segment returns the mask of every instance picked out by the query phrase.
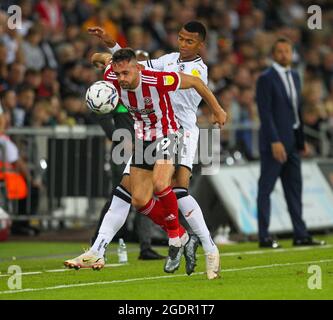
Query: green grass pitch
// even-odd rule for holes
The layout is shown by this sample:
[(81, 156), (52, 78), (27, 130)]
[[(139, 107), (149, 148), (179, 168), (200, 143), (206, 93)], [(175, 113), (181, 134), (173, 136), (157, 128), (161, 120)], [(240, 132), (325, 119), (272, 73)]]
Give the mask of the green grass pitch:
[[(219, 300), (230, 299), (333, 299), (333, 236), (317, 237), (326, 240), (328, 244), (324, 247), (309, 247), (293, 248), (290, 240), (281, 241), (283, 250), (259, 249), (256, 243), (245, 243), (220, 247), (222, 271), (222, 279), (207, 281), (205, 274), (205, 262), (202, 248), (198, 249), (198, 262), (195, 273), (190, 276), (185, 275), (185, 261), (183, 257), (181, 268), (173, 274), (163, 273), (163, 261), (138, 261), (138, 244), (128, 244), (129, 264), (117, 266), (116, 243), (111, 243), (107, 252), (107, 264), (111, 265), (97, 272), (89, 269), (75, 270), (68, 270), (63, 267), (63, 261), (79, 255), (87, 244), (61, 242), (57, 243), (41, 242), (5, 242), (0, 244), (0, 300), (17, 299), (98, 299), (130, 300), (161, 299)], [(22, 271), (21, 276), (9, 268), (13, 265), (19, 266)], [(157, 251), (167, 254), (167, 247), (158, 247)], [(9, 289), (10, 284), (19, 287), (21, 282), (21, 289)], [(318, 266), (315, 272), (309, 267), (313, 265)]]

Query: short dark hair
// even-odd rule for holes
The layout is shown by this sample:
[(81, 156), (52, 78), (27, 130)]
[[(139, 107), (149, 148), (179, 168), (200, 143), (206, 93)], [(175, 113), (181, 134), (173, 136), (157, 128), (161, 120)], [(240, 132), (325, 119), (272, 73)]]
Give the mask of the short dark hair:
[(198, 33), (202, 41), (204, 41), (206, 37), (206, 29), (204, 25), (201, 22), (197, 21), (191, 21), (187, 23), (182, 27), (187, 31), (193, 33)]
[(136, 55), (133, 49), (129, 48), (122, 48), (115, 52), (112, 57), (112, 63), (117, 63), (125, 61), (127, 61), (129, 62), (133, 60), (136, 60)]
[(274, 52), (278, 43), (286, 43), (290, 45), (292, 47), (293, 45), (290, 39), (286, 37), (279, 37), (274, 43), (271, 50), (271, 53), (275, 53)]

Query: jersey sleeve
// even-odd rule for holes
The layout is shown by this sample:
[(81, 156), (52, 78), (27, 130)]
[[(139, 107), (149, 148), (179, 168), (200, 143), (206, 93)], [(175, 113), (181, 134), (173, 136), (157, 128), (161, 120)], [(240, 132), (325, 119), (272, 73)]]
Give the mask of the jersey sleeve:
[(175, 91), (179, 89), (181, 81), (180, 79), (180, 75), (176, 72), (156, 72), (155, 74), (157, 77), (157, 83), (158, 89), (162, 90), (166, 92)]
[(208, 75), (207, 68), (204, 68), (202, 71), (201, 78), (206, 85), (208, 84)]
[(121, 49), (121, 47), (117, 42), (116, 45), (114, 47), (110, 48), (108, 48), (109, 52), (112, 54), (113, 54), (120, 49)]
[(161, 57), (157, 59), (151, 59), (144, 61), (143, 61), (138, 62), (146, 67), (151, 70), (156, 70), (163, 71), (164, 69), (164, 56)]
[(113, 71), (112, 66), (110, 63), (105, 69), (104, 74), (103, 80), (107, 81), (111, 81), (112, 82), (116, 80), (117, 79)]
[(203, 67), (202, 65), (194, 65), (190, 72), (190, 75), (198, 77), (207, 85), (208, 81), (207, 67)]

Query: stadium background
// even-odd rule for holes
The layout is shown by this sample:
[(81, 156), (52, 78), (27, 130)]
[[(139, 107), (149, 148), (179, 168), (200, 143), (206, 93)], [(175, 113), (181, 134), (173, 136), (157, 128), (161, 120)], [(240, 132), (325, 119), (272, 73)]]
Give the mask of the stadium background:
[[(101, 42), (86, 33), (87, 26), (102, 25), (121, 45), (146, 50), (152, 59), (177, 49), (177, 32), (183, 23), (197, 18), (208, 27), (207, 46), (201, 55), (209, 67), (209, 86), (229, 114), (229, 122), (221, 137), (221, 166), (243, 165), (259, 159), (256, 146), (258, 119), (254, 93), (256, 80), (261, 71), (270, 64), (269, 54), (271, 46), (276, 37), (282, 35), (291, 39), (295, 45), (293, 61), (302, 76), (304, 107), (303, 115), (306, 128), (307, 140), (311, 146), (311, 159), (330, 159), (333, 155), (332, 134), (333, 128), (333, 3), (329, 1), (315, 1), (322, 9), (322, 30), (309, 30), (307, 23), (308, 16), (307, 8), (315, 2), (290, 0), (272, 1), (223, 0), (187, 1), (94, 1), (58, 0), (40, 1), (24, 0), (20, 1), (0, 1), (0, 94), (2, 107), (11, 113), (9, 133), (17, 144), (22, 158), (29, 166), (33, 179), (29, 185), (31, 191), (26, 202), (10, 204), (9, 211), (14, 221), (24, 221), (25, 228), (17, 228), (17, 233), (25, 235), (39, 235), (39, 240), (61, 235), (62, 239), (89, 238), (82, 230), (90, 230), (98, 215), (101, 205), (110, 192), (108, 159), (110, 146), (88, 112), (83, 98), (87, 87), (102, 76), (88, 61), (92, 53), (106, 50)], [(207, 212), (207, 224), (214, 233), (220, 225), (229, 225), (236, 232), (227, 211), (216, 197), (208, 202), (207, 198), (200, 199)], [(23, 29), (13, 30), (7, 28), (8, 8), (13, 4), (22, 7)], [(202, 102), (198, 112), (198, 122), (201, 127), (209, 127), (207, 107)], [(202, 182), (197, 167), (192, 184), (195, 194), (202, 195)], [(333, 187), (332, 170), (331, 166), (327, 170), (328, 179)], [(86, 154), (99, 156), (90, 157), (91, 163), (82, 160)], [(131, 222), (126, 227), (132, 231)]]

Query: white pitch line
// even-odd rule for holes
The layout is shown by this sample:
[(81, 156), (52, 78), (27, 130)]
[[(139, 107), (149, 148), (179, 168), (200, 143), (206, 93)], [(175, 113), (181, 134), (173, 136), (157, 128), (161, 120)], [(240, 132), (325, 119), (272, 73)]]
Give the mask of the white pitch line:
[[(63, 269), (55, 269), (32, 272), (16, 273), (15, 274), (15, 275), (19, 276), (28, 275), (33, 275), (45, 273), (45, 272), (50, 273), (56, 273), (60, 272), (73, 271), (73, 269), (65, 268), (61, 268)], [(105, 268), (112, 267), (117, 267), (124, 266), (127, 264), (107, 264), (103, 267)], [(4, 275), (0, 275), (0, 277), (9, 277), (13, 275), (13, 274), (2, 274)], [(79, 270), (92, 270), (89, 268), (82, 268)]]
[[(74, 270), (72, 269), (67, 268), (64, 268), (60, 269), (56, 269), (46, 270), (43, 272), (53, 273), (60, 272), (64, 272)], [(106, 264), (105, 263), (104, 268), (113, 267), (119, 267), (124, 266), (127, 264), (122, 264), (116, 263), (118, 264)], [(90, 270), (90, 268), (82, 268), (84, 269), (79, 269), (82, 270)]]
[[(26, 292), (41, 291), (46, 291), (60, 289), (65, 289), (69, 288), (90, 286), (97, 285), (105, 285), (117, 283), (125, 283), (142, 281), (163, 279), (183, 277), (188, 277), (188, 274), (183, 274), (179, 275), (174, 275), (162, 276), (150, 277), (136, 278), (121, 280), (106, 281), (85, 283), (66, 285), (60, 285), (51, 287), (37, 288), (30, 288), (18, 290), (0, 291), (0, 295), (5, 294), (10, 294)], [(303, 265), (319, 263), (333, 262), (333, 259), (328, 259), (324, 260), (306, 261), (301, 262), (287, 263), (276, 264), (264, 265), (253, 266), (249, 267), (239, 268), (226, 269), (222, 270), (222, 273), (227, 272), (243, 271), (259, 269), (268, 268), (283, 267), (297, 265)], [(200, 272), (194, 273), (190, 276), (201, 275), (206, 274), (204, 272)]]
[[(323, 246), (309, 246), (290, 248), (268, 249), (262, 250), (248, 251), (244, 251), (225, 253), (221, 252), (221, 256), (228, 256), (247, 255), (263, 254), (270, 253), (280, 253), (298, 251), (305, 251), (317, 249), (326, 249), (333, 248), (333, 245), (325, 245)], [(222, 250), (223, 252), (223, 247)]]
[[(37, 271), (35, 272), (29, 272), (19, 273), (15, 273), (15, 275), (21, 276), (24, 275), (33, 275), (40, 274), (43, 272), (41, 271)], [(13, 275), (13, 274), (3, 274), (5, 275), (0, 275), (0, 277), (9, 277)]]
[[(219, 254), (223, 257), (224, 256), (235, 256), (244, 254), (247, 255), (263, 254), (270, 253), (293, 252), (291, 251), (302, 251), (333, 248), (333, 245), (329, 244), (322, 246), (306, 246), (289, 248), (269, 249), (259, 250), (243, 251), (231, 252), (223, 253), (223, 248), (228, 246), (223, 244), (222, 245), (222, 252)], [(52, 256), (34, 257), (22, 257), (25, 259), (35, 259), (40, 258), (44, 259), (53, 258), (59, 256), (61, 257), (65, 255), (55, 255), (57, 256), (50, 255)], [(114, 250), (108, 250), (107, 252), (108, 254), (112, 253), (116, 253), (116, 251)], [(137, 252), (138, 250), (131, 248), (128, 252)], [(3, 259), (2, 261), (5, 262), (11, 262), (12, 260)], [(23, 258), (17, 257), (16, 256), (16, 261), (20, 260)], [(159, 250), (160, 247), (157, 246), (153, 248)], [(204, 256), (204, 254), (197, 254), (197, 256)], [(110, 266), (116, 266), (119, 264), (115, 264), (111, 265), (110, 263)]]
[[(262, 250), (244, 251), (233, 252), (225, 253), (221, 252), (220, 254), (222, 258), (228, 256), (232, 256), (251, 255), (273, 253), (283, 253), (287, 252), (304, 251), (322, 249), (328, 249), (333, 248), (333, 245), (326, 245), (322, 246), (308, 246), (291, 248), (267, 249)], [(197, 257), (204, 256), (204, 254), (197, 254)], [(223, 248), (222, 246), (222, 250), (223, 252)]]
[[(333, 248), (333, 245), (327, 245), (323, 246), (310, 246), (291, 248), (287, 248), (258, 250), (252, 251), (244, 251), (225, 253), (221, 253), (222, 258), (226, 256), (233, 256), (250, 255), (261, 254), (274, 253), (278, 253), (298, 251), (304, 251), (318, 249), (326, 249)], [(71, 271), (73, 271), (73, 269), (63, 268), (61, 269), (55, 269), (40, 271), (32, 272), (28, 272), (17, 274), (18, 275), (32, 275), (41, 274), (45, 272), (52, 273)], [(124, 266), (124, 264), (107, 264), (103, 267), (115, 267)], [(1, 275), (0, 273), (0, 278), (3, 277), (8, 277), (12, 275), (10, 274), (5, 274)], [(204, 256), (204, 254), (197, 254), (197, 257)], [(88, 268), (82, 268), (84, 269), (79, 269), (82, 270), (91, 270)]]
[(316, 263), (320, 263), (333, 262), (333, 259), (325, 259), (323, 260), (311, 261), (307, 261), (291, 263), (272, 264), (270, 265), (263, 265), (240, 268), (227, 269), (223, 270), (222, 268), (222, 273), (225, 272), (243, 271), (248, 270), (252, 270), (266, 268), (270, 268), (287, 266), (298, 265), (303, 265)]

